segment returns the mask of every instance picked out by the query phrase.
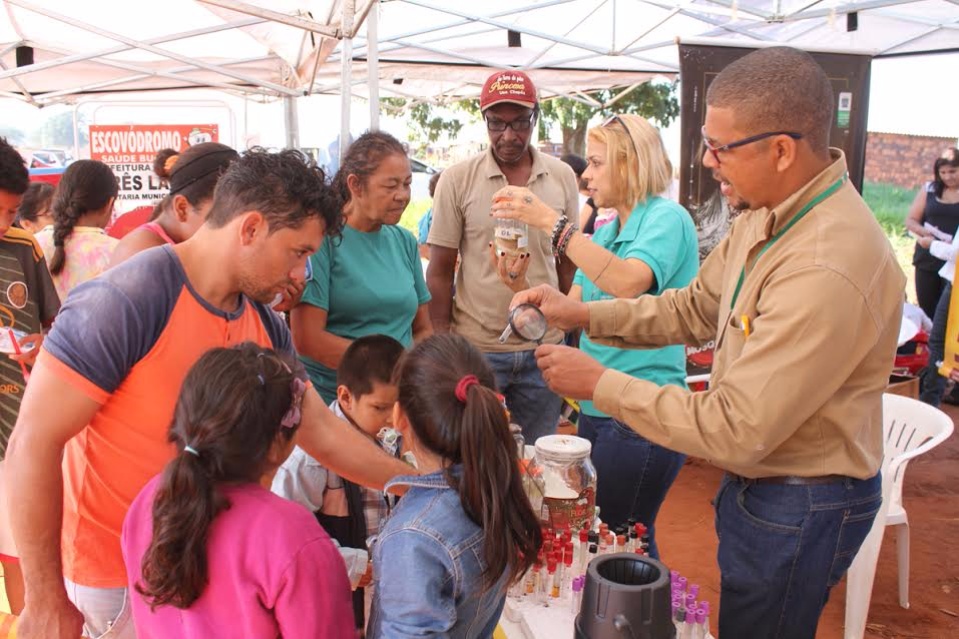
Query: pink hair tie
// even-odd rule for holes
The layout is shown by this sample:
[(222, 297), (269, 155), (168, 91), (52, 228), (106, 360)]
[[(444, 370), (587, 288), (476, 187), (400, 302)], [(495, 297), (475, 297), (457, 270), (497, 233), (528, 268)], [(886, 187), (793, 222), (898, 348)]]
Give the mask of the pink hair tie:
[(455, 393), (456, 398), (464, 405), (467, 401), (467, 393), (470, 387), (474, 385), (479, 385), (480, 383), (478, 379), (475, 375), (469, 374), (460, 379), (456, 386)]

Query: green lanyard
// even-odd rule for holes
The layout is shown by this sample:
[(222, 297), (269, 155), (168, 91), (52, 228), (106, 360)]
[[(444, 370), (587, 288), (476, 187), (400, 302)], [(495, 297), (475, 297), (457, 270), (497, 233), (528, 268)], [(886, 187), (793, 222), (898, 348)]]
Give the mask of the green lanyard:
[[(764, 253), (784, 235), (810, 211), (816, 206), (836, 192), (846, 182), (846, 174), (825, 190), (819, 194), (799, 211), (790, 221), (763, 246), (756, 258), (757, 263)], [(730, 305), (730, 309), (734, 308), (744, 282), (746, 274), (746, 265), (744, 264), (734, 291)]]

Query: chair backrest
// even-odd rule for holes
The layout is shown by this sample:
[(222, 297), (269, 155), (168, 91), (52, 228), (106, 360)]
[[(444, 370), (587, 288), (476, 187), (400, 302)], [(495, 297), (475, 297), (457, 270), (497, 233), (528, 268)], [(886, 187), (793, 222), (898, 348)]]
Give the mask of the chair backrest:
[(903, 479), (906, 466), (909, 460), (930, 450), (950, 436), (954, 428), (952, 419), (940, 410), (914, 399), (897, 395), (883, 394), (883, 413), (884, 457), (882, 468), (885, 482), (891, 482), (892, 489), (889, 495), (892, 504), (901, 504)]

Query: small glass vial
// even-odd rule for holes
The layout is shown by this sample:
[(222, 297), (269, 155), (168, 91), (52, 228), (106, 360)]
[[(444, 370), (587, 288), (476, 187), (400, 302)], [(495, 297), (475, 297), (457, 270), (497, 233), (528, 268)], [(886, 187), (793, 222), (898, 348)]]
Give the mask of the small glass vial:
[(528, 228), (526, 224), (516, 220), (500, 219), (495, 219), (494, 236), (496, 249), (507, 254), (508, 256), (515, 257), (525, 253), (529, 247)]

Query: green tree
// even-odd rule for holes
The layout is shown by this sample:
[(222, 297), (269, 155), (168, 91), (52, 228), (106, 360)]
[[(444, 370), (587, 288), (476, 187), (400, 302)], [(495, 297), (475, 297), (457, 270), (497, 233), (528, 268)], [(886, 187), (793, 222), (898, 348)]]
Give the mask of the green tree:
[(12, 146), (17, 146), (23, 145), (26, 141), (26, 133), (22, 130), (14, 125), (6, 124), (0, 124), (0, 137), (5, 138)]
[[(438, 105), (402, 98), (381, 98), (380, 105), (388, 115), (407, 119), (415, 152), (422, 153), (428, 145), (436, 142), (442, 137), (455, 138), (464, 126), (463, 118), (456, 117), (449, 118), (436, 111)], [(447, 111), (464, 114), (467, 120), (477, 119), (480, 115), (477, 100), (461, 100), (445, 106)]]
[[(564, 97), (552, 98), (541, 101), (540, 140), (549, 140), (549, 132), (553, 125), (559, 125), (562, 131), (564, 152), (584, 155), (586, 136), (590, 120), (597, 115), (607, 116), (613, 114), (636, 114), (652, 119), (665, 128), (680, 114), (675, 82), (645, 82), (616, 99), (625, 88), (599, 90), (588, 94), (603, 106), (588, 105), (582, 101)], [(421, 152), (428, 145), (436, 142), (442, 137), (455, 138), (465, 124), (462, 117), (454, 117), (461, 112), (468, 121), (474, 121), (480, 118), (478, 100), (460, 100), (444, 106), (453, 117), (444, 117), (444, 113), (437, 113), (437, 105), (403, 98), (381, 98), (381, 105), (384, 111), (391, 116), (405, 118), (410, 128), (414, 149)]]
[(579, 100), (563, 97), (548, 99), (541, 103), (540, 139), (548, 139), (549, 128), (557, 124), (562, 130), (563, 152), (585, 155), (586, 136), (590, 122), (596, 115), (607, 116), (615, 114), (636, 114), (653, 120), (663, 127), (667, 126), (681, 113), (676, 95), (677, 82), (647, 82), (634, 88), (618, 99), (610, 103), (623, 89), (609, 89), (592, 92), (588, 94), (603, 106), (594, 106)]
[[(49, 117), (40, 128), (40, 144), (45, 147), (63, 147), (72, 148), (74, 144), (73, 119), (73, 110), (66, 110)], [(88, 144), (88, 136), (89, 126), (82, 111), (78, 116), (79, 132), (79, 143), (81, 149)]]

